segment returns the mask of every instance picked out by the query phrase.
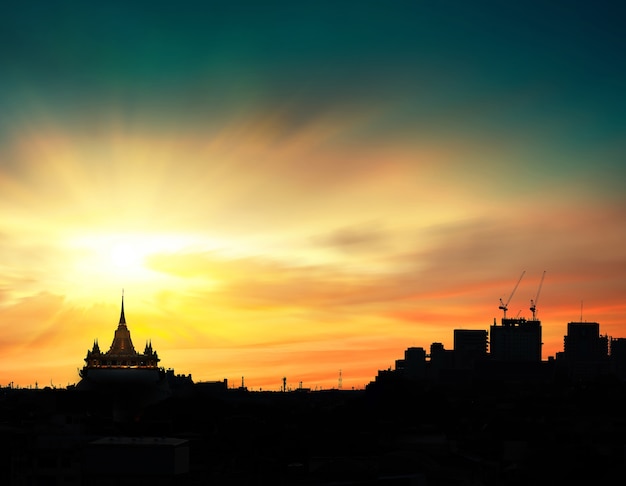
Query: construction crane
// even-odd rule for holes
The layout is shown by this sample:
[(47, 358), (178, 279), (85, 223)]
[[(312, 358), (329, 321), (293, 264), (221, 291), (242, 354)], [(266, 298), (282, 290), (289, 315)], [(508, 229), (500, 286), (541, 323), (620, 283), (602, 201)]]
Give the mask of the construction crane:
[(532, 313), (532, 321), (536, 320), (536, 306), (542, 286), (546, 271), (544, 269), (540, 282), (535, 298), (536, 299), (531, 299), (531, 305), (530, 309)]
[(525, 269), (520, 276), (518, 281), (517, 282), (506, 303), (503, 302), (501, 297), (500, 300), (500, 304), (499, 309), (503, 310), (503, 319), (506, 319), (506, 312), (508, 309), (508, 305), (518, 286), (525, 273)]

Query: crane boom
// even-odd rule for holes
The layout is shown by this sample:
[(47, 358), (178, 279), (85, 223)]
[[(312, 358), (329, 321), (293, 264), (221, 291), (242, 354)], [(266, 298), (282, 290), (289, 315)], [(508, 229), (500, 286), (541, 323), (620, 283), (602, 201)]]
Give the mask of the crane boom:
[(532, 321), (536, 320), (536, 306), (543, 283), (546, 271), (544, 269), (540, 282), (535, 298), (536, 299), (531, 299), (531, 305), (530, 309), (532, 313)]
[(508, 305), (515, 292), (525, 273), (525, 269), (520, 276), (517, 282), (506, 303), (503, 302), (501, 298), (500, 299), (500, 304), (499, 309), (503, 310), (503, 319), (506, 319), (506, 312), (508, 309)]

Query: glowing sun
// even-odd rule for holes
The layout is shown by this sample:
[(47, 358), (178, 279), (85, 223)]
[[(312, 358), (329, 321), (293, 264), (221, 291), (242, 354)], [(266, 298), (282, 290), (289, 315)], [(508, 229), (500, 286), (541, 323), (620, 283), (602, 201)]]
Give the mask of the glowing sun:
[(134, 245), (127, 243), (116, 243), (111, 247), (110, 254), (110, 258), (111, 262), (115, 267), (125, 269), (132, 269), (141, 266), (142, 262), (142, 257), (138, 249)]

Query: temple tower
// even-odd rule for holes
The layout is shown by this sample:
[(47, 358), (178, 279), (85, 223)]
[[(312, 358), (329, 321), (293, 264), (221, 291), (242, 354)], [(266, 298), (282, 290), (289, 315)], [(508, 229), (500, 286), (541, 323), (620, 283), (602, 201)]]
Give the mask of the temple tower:
[(124, 308), (124, 297), (122, 294), (121, 310), (118, 326), (115, 331), (112, 343), (108, 351), (103, 353), (99, 347), (98, 340), (94, 341), (93, 349), (87, 351), (85, 359), (85, 365), (80, 373), (81, 379), (96, 382), (135, 382), (139, 383), (146, 382), (157, 382), (163, 378), (164, 372), (158, 365), (160, 360), (156, 351), (153, 350), (151, 342), (147, 341), (146, 346), (143, 353), (138, 353), (133, 345), (130, 332), (127, 326)]

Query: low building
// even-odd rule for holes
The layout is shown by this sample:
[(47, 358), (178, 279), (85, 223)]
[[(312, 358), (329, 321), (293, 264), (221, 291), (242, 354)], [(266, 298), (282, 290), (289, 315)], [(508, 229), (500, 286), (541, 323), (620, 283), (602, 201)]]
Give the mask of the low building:
[(120, 486), (135, 486), (139, 484), (162, 485), (177, 485), (190, 472), (190, 458), (188, 441), (184, 439), (165, 437), (103, 437), (87, 443), (84, 451), (83, 484), (87, 486), (109, 486), (113, 484)]

